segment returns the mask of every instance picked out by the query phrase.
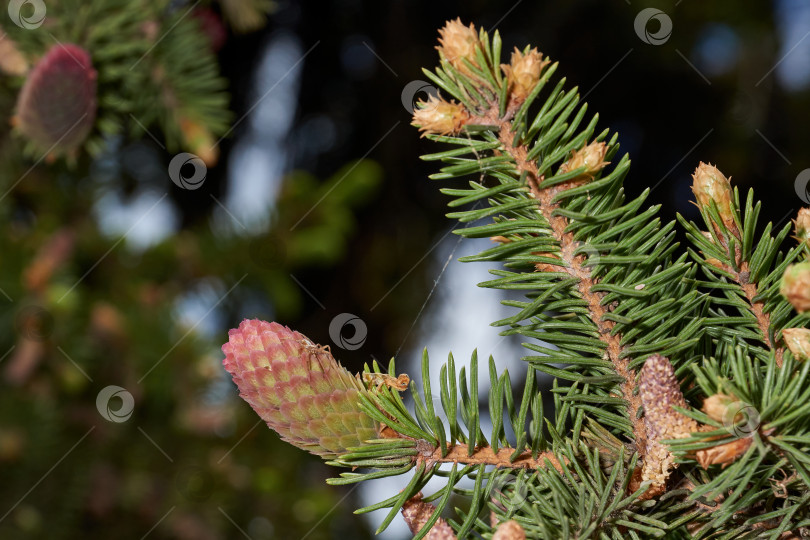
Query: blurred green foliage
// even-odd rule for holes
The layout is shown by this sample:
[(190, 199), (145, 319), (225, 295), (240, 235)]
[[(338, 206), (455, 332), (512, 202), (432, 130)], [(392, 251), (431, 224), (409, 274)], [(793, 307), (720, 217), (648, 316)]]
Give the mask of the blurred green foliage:
[[(0, 336), (0, 538), (140, 538), (165, 517), (151, 534), (155, 538), (229, 538), (243, 526), (253, 539), (301, 537), (340, 500), (344, 493), (324, 486), (328, 471), (319, 461), (281, 443), (237, 396), (220, 364), (223, 330), (211, 335), (201, 330), (209, 318), (223, 317), (207, 311), (196, 321), (178, 310), (179, 302), (190, 295), (201, 297), (204, 307), (247, 314), (244, 302), (267, 307), (256, 315), (292, 318), (302, 307), (302, 294), (290, 274), (313, 266), (327, 268), (345, 256), (347, 242), (357, 229), (352, 208), (368, 202), (383, 179), (381, 167), (369, 160), (349, 164), (323, 183), (308, 173), (292, 172), (284, 181), (275, 208), (268, 208), (271, 226), (262, 234), (215, 235), (207, 222), (180, 232), (139, 253), (125, 239), (107, 236), (89, 210), (103, 189), (76, 170), (38, 166), (0, 202), (0, 217), (6, 225), (0, 237), (1, 324), (8, 330)], [(107, 385), (118, 385), (134, 396), (133, 416), (120, 423), (106, 421), (97, 409), (96, 396)], [(359, 520), (340, 513), (308, 535), (308, 539), (336, 537), (331, 531), (352, 531), (352, 537), (364, 537)], [(14, 166), (3, 169), (2, 191), (12, 188)], [(17, 143), (5, 137), (0, 144), (5, 150)], [(315, 209), (290, 232), (308, 207)], [(122, 406), (114, 397), (109, 406), (113, 413)], [(166, 190), (176, 189), (166, 177)]]

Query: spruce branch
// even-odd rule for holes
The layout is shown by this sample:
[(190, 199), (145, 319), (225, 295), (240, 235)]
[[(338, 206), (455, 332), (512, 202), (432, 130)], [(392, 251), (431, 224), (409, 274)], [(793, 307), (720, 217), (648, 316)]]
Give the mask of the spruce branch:
[(494, 103), (484, 116), (469, 118), (468, 123), (496, 126), (501, 151), (513, 159), (518, 175), (529, 185), (530, 195), (537, 203), (537, 210), (550, 226), (550, 231), (559, 248), (554, 257), (560, 262), (551, 264), (539, 261), (534, 265), (539, 271), (564, 272), (574, 279), (577, 290), (587, 304), (588, 317), (595, 325), (607, 357), (621, 381), (621, 393), (627, 403), (627, 415), (631, 420), (636, 443), (639, 448), (644, 448), (646, 440), (646, 431), (640, 417), (641, 402), (636, 392), (636, 373), (630, 366), (630, 359), (623, 354), (622, 336), (614, 332), (615, 322), (605, 317), (608, 309), (604, 304), (605, 293), (595, 290), (596, 278), (588, 260), (588, 253), (580, 253), (581, 242), (576, 239), (573, 232), (568, 231), (569, 220), (559, 212), (560, 206), (557, 196), (569, 189), (582, 185), (608, 164), (604, 160), (606, 146), (604, 142), (594, 143), (574, 152), (571, 158), (560, 167), (564, 175), (570, 170), (581, 171), (579, 175), (565, 182), (544, 186), (545, 176), (539, 173), (537, 163), (527, 158), (530, 151), (527, 145), (518, 143), (519, 138), (510, 121), (496, 118), (499, 110)]
[[(225, 80), (219, 75), (217, 61), (195, 16), (188, 17), (168, 0), (104, 0), (91, 2), (62, 0), (47, 5), (47, 31), (30, 31), (5, 22), (0, 29), (0, 72), (10, 75), (2, 82), (13, 89), (28, 88), (18, 94), (16, 134), (22, 135), (24, 153), (38, 158), (52, 146), (50, 157), (66, 157), (73, 163), (80, 148), (95, 156), (110, 148), (110, 141), (121, 134), (141, 139), (144, 128), (162, 135), (168, 151), (188, 150), (199, 154), (210, 167), (218, 157), (216, 139), (226, 133), (231, 118)], [(71, 61), (82, 63), (82, 78), (54, 62), (52, 56), (64, 54), (70, 51)], [(60, 93), (49, 95), (49, 88), (62, 88), (47, 79), (59, 78), (72, 80)], [(46, 117), (53, 126), (34, 121), (38, 117)], [(32, 108), (32, 95), (36, 97), (36, 104), (42, 111)], [(57, 119), (73, 122), (59, 126)], [(67, 131), (75, 121), (77, 127)]]
[[(427, 350), (422, 357), (421, 389), (390, 362), (386, 373), (375, 361), (359, 377), (336, 368), (330, 351), (275, 325), (275, 333), (295, 336), (284, 341), (298, 346), (282, 351), (275, 342), (231, 345), (230, 355), (240, 354), (251, 375), (233, 374), (244, 396), (290, 442), (312, 449), (327, 448), (328, 464), (348, 468), (327, 483), (339, 485), (412, 473), (405, 489), (356, 512), (388, 509), (379, 533), (401, 512), (416, 537), (571, 538), (673, 537), (724, 538), (755, 535), (777, 538), (810, 524), (810, 392), (809, 388), (810, 312), (807, 215), (801, 211), (795, 220), (798, 246), (782, 251), (790, 225), (772, 235), (769, 223), (756, 243), (759, 208), (750, 191), (742, 207), (739, 193), (716, 167), (701, 163), (694, 175), (693, 190), (707, 230), (678, 217), (694, 247), (679, 253), (673, 223), (660, 223), (657, 206), (644, 206), (649, 190), (627, 201), (622, 184), (631, 162), (618, 154), (617, 134), (596, 131), (598, 116), (588, 120), (575, 88), (566, 90), (564, 79), (551, 84), (558, 67), (533, 48), (516, 49), (508, 65), (500, 64), (501, 40), (455, 20), (440, 30), (439, 68), (425, 73), (443, 93), (420, 104), (412, 121), (426, 139), (447, 147), (422, 159), (443, 163), (433, 180), (467, 179), (467, 187), (443, 187), (453, 211), (447, 216), (471, 224), (454, 232), (468, 238), (490, 238), (496, 245), (461, 261), (498, 261), (503, 263), (481, 287), (524, 292), (525, 299), (504, 301), (513, 314), (492, 324), (526, 340), (528, 372), (520, 398), (514, 397), (509, 373), (488, 358), (490, 434), (482, 428), (477, 351), (466, 368), (456, 369), (452, 353), (439, 372), (439, 400), (434, 399)], [(322, 384), (311, 401), (303, 385), (312, 370), (341, 380), (336, 397)], [(535, 378), (538, 371), (553, 377), (554, 418), (546, 418)], [(457, 494), (470, 500), (451, 517), (440, 517)], [(269, 386), (281, 388), (285, 409), (261, 392)], [(432, 477), (445, 480), (436, 492), (423, 498), (421, 491)], [(285, 380), (282, 355), (301, 378)], [(401, 394), (409, 388), (414, 407), (407, 407)], [(279, 356), (268, 364), (260, 357), (269, 351)], [(458, 483), (465, 477), (475, 484), (470, 489)], [(321, 360), (315, 364), (299, 361), (310, 356)]]
[[(771, 351), (778, 366), (782, 366), (785, 347), (779, 335), (780, 331), (797, 323), (796, 317), (791, 320), (791, 307), (780, 295), (778, 289), (779, 283), (790, 262), (798, 258), (804, 248), (800, 245), (783, 254), (780, 249), (791, 228), (789, 223), (772, 238), (770, 223), (766, 226), (758, 243), (754, 242), (761, 205), (754, 202), (753, 191), (749, 191), (744, 208), (740, 210), (740, 194), (731, 184), (729, 179), (715, 167), (701, 162), (693, 176), (693, 188), (701, 214), (709, 231), (699, 232), (696, 225), (686, 222), (681, 216), (677, 217), (687, 231), (689, 238), (700, 253), (690, 250), (708, 278), (702, 285), (709, 291), (722, 291), (722, 299), (718, 293), (711, 298), (714, 306), (710, 334), (729, 343), (734, 339), (744, 339), (753, 344), (760, 344), (753, 350), (767, 357)], [(739, 312), (739, 317), (726, 316), (725, 306)]]
[[(687, 332), (680, 343), (659, 339), (655, 329), (646, 337), (641, 332), (646, 317), (655, 312), (671, 317), (663, 328), (694, 331), (696, 321), (685, 321), (682, 309), (696, 310), (702, 301), (687, 278), (694, 270), (682, 260), (672, 261), (672, 224), (661, 227), (654, 217), (655, 209), (637, 214), (646, 194), (625, 205), (620, 183), (630, 163), (625, 156), (615, 164), (612, 172), (602, 173), (618, 149), (614, 137), (605, 143), (606, 132), (593, 136), (596, 118), (578, 134), (576, 129), (587, 111), (583, 104), (569, 126), (566, 120), (578, 107), (576, 89), (565, 91), (561, 80), (530, 123), (528, 110), (557, 68), (533, 50), (522, 55), (517, 50), (511, 66), (505, 66), (507, 92), (497, 92), (499, 63), (492, 59), (499, 39), (496, 33), (491, 51), (485, 34), (471, 47), (471, 32), (454, 20), (444, 29), (441, 56), (456, 59), (428, 75), (460, 103), (453, 103), (433, 98), (414, 113), (414, 124), (436, 142), (453, 143), (462, 148), (423, 157), (449, 163), (434, 179), (445, 179), (474, 173), (492, 179), (496, 187), (485, 187), (483, 182), (470, 182), (471, 190), (446, 189), (442, 191), (457, 198), (450, 207), (486, 199), (491, 208), (449, 214), (463, 222), (492, 217), (492, 224), (458, 230), (463, 236), (489, 236), (500, 245), (467, 260), (503, 260), (518, 273), (492, 272), (503, 278), (480, 285), (496, 288), (519, 288), (530, 290), (530, 303), (513, 303), (520, 312), (498, 323), (512, 327), (503, 334), (519, 333), (556, 346), (525, 344), (542, 355), (527, 358), (541, 370), (575, 384), (557, 392), (561, 399), (556, 425), (559, 431), (572, 419), (574, 440), (579, 437), (584, 414), (591, 412), (610, 425), (624, 429), (643, 458), (648, 441), (636, 384), (636, 368), (649, 352), (676, 353), (697, 343)], [(640, 280), (669, 267), (667, 271), (646, 283)], [(459, 46), (447, 37), (464, 34)], [(467, 75), (459, 66), (473, 67), (479, 70)], [(548, 365), (552, 362), (571, 365), (564, 370)], [(618, 410), (614, 413), (592, 403), (609, 405)], [(524, 92), (529, 78), (533, 79), (532, 92)], [(472, 159), (462, 160), (465, 145)], [(479, 93), (470, 91), (478, 80)], [(519, 67), (528, 62), (534, 71)], [(467, 54), (467, 63), (458, 55)]]
[(495, 451), (490, 445), (476, 447), (471, 456), (467, 448), (454, 444), (447, 443), (448, 450), (444, 454), (441, 445), (434, 448), (429, 454), (420, 452), (417, 461), (422, 460), (430, 466), (437, 463), (456, 463), (476, 465), (483, 464), (502, 468), (519, 469), (538, 469), (550, 466), (560, 471), (560, 465), (553, 452), (540, 452), (537, 457), (533, 457), (531, 451), (524, 451), (515, 455), (515, 449), (510, 447), (502, 447)]

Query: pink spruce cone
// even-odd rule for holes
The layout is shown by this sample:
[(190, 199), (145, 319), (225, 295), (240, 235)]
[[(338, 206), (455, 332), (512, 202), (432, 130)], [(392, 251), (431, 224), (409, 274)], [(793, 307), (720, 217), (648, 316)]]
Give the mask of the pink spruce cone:
[(362, 445), (363, 441), (379, 437), (377, 423), (363, 412), (358, 405), (359, 394), (366, 391), (358, 376), (353, 375), (336, 361), (328, 350), (313, 343), (303, 335), (279, 324), (256, 320), (244, 320), (237, 329), (229, 330), (229, 342), (223, 345), (222, 349), (226, 356), (223, 364), (240, 390), (241, 397), (247, 401), (262, 419), (287, 442), (322, 457), (331, 458), (343, 453), (348, 448)]
[(97, 105), (97, 74), (92, 65), (89, 53), (77, 45), (69, 44), (58, 44), (53, 46), (29, 73), (17, 100), (15, 123), (19, 130), (42, 150), (57, 153), (63, 153), (73, 150), (82, 144), (91, 130), (95, 121)]

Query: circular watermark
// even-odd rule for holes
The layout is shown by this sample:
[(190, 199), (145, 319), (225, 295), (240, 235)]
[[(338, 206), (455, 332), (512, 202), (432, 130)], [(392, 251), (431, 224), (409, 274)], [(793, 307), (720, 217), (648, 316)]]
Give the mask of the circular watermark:
[(574, 254), (585, 257), (585, 260), (582, 266), (587, 267), (592, 267), (598, 265), (601, 260), (601, 254), (595, 247), (585, 242), (578, 241), (574, 243)]
[[(673, 27), (671, 18), (664, 12), (656, 8), (649, 7), (642, 10), (636, 15), (634, 22), (634, 28), (637, 35), (643, 42), (652, 45), (661, 45), (667, 42), (671, 36)], [(656, 32), (651, 32), (649, 28), (651, 20), (657, 22), (659, 27)]]
[[(119, 386), (113, 385), (109, 385), (101, 390), (97, 396), (96, 402), (96, 406), (99, 413), (105, 420), (115, 423), (122, 423), (127, 421), (132, 415), (134, 408), (134, 399), (131, 393)], [(116, 409), (111, 406), (111, 402), (114, 398), (118, 398), (121, 402), (120, 406)]]
[(755, 124), (760, 114), (761, 107), (752, 94), (744, 91), (738, 91), (733, 97), (730, 102), (730, 106), (728, 110), (729, 118), (734, 124), (741, 125)]
[[(356, 315), (348, 313), (342, 313), (333, 318), (329, 326), (329, 334), (332, 341), (339, 347), (346, 350), (357, 350), (365, 343), (367, 335), (367, 327), (365, 322)], [(345, 331), (348, 327), (352, 328), (351, 335), (346, 336)]]
[(494, 500), (505, 509), (507, 515), (512, 515), (523, 506), (528, 496), (528, 487), (523, 471), (516, 476), (512, 473), (498, 474), (496, 477), (497, 472), (493, 472), (489, 482), (492, 483), (492, 488), (489, 493)]
[(726, 410), (723, 417), (723, 423), (726, 429), (738, 438), (744, 438), (751, 437), (757, 430), (761, 424), (760, 414), (756, 408), (751, 405), (744, 402), (737, 401), (729, 405)]
[(188, 500), (192, 502), (202, 502), (208, 499), (212, 495), (213, 477), (205, 468), (194, 465), (182, 467), (178, 472), (175, 479), (175, 484), (178, 491)]
[(414, 80), (405, 85), (401, 94), (401, 101), (403, 106), (409, 114), (413, 114), (417, 107), (417, 103), (420, 101), (427, 103), (429, 96), (439, 98), (439, 92), (437, 88), (426, 81), (418, 80)]
[(22, 307), (15, 318), (15, 327), (19, 335), (23, 338), (30, 341), (43, 341), (50, 337), (53, 332), (54, 326), (54, 319), (50, 312), (41, 306), (33, 305)]
[(43, 0), (11, 0), (8, 5), (8, 14), (13, 23), (22, 28), (29, 29), (34, 29), (38, 28), (43, 24), (46, 14), (46, 6)]
[(810, 204), (810, 184), (810, 168), (801, 171), (797, 176), (794, 182), (794, 186), (796, 193), (805, 204)]
[(168, 166), (168, 174), (174, 184), (183, 189), (190, 190), (196, 190), (202, 186), (207, 176), (207, 168), (203, 160), (194, 154), (183, 152), (173, 157)]

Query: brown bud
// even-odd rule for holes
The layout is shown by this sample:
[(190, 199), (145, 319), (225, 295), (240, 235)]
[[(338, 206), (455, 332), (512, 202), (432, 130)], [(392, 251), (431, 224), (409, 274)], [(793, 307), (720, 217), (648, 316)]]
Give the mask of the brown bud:
[(708, 397), (704, 400), (703, 407), (703, 411), (712, 419), (719, 422), (729, 422), (733, 424), (736, 420), (727, 417), (734, 413), (735, 407), (731, 407), (739, 401), (733, 396), (719, 393)]
[(472, 22), (467, 28), (458, 17), (456, 20), (448, 21), (443, 28), (439, 30), (440, 37), (439, 40), (440, 46), (436, 47), (442, 56), (455, 68), (460, 72), (466, 75), (472, 75), (471, 70), (464, 64), (465, 59), (477, 68), (478, 66), (475, 56), (476, 47), (480, 46), (478, 34)]
[(542, 68), (550, 62), (549, 60), (543, 60), (543, 55), (534, 48), (525, 54), (516, 48), (512, 54), (510, 65), (503, 64), (501, 67), (505, 75), (514, 99), (518, 101), (524, 101), (534, 88), (539, 80)]
[(6, 33), (0, 36), (0, 72), (10, 75), (19, 76), (25, 75), (28, 71), (30, 67), (26, 59), (19, 50), (16, 45)]
[(780, 292), (793, 306), (799, 312), (805, 312), (810, 311), (810, 262), (804, 262), (788, 266), (782, 278)]
[(810, 247), (810, 208), (801, 208), (798, 213), (796, 219), (793, 220), (795, 228), (795, 237), (798, 242), (805, 245), (806, 247)]
[(736, 439), (730, 442), (702, 450), (698, 451), (696, 455), (696, 459), (699, 465), (705, 469), (712, 465), (722, 465), (724, 467), (735, 461), (746, 452), (754, 440), (750, 437)]
[(111, 303), (99, 301), (93, 305), (90, 316), (90, 323), (88, 328), (94, 337), (106, 345), (115, 343), (119, 343), (126, 338), (126, 319), (123, 313)]
[(49, 283), (54, 273), (58, 271), (73, 252), (76, 238), (72, 230), (65, 228), (57, 230), (38, 250), (35, 257), (28, 267), (24, 269), (23, 276), (26, 286), (30, 291), (43, 292)]
[(526, 533), (522, 526), (516, 520), (510, 520), (500, 524), (497, 528), (491, 540), (526, 540)]
[(469, 115), (464, 107), (454, 102), (448, 102), (430, 95), (427, 102), (421, 101), (417, 103), (418, 108), (414, 112), (412, 125), (418, 127), (420, 131), (424, 132), (423, 135), (429, 133), (442, 135), (456, 133), (460, 131), (465, 122), (469, 119)]
[[(419, 492), (403, 504), (401, 511), (403, 517), (412, 533), (415, 534), (421, 531), (435, 511), (435, 507), (432, 505), (423, 501), (421, 492)], [(424, 537), (429, 540), (456, 540), (456, 537), (452, 529), (443, 518), (438, 518), (431, 528), (429, 533)]]
[(693, 174), (693, 184), (692, 189), (699, 206), (704, 209), (708, 209), (713, 201), (724, 224), (735, 236), (739, 236), (735, 221), (732, 200), (732, 189), (729, 180), (713, 165), (701, 162)]
[(719, 260), (715, 258), (707, 258), (706, 261), (709, 264), (719, 269), (725, 269), (725, 265)]
[(566, 173), (584, 166), (587, 169), (577, 178), (586, 178), (590, 180), (603, 168), (609, 164), (605, 159), (608, 148), (605, 142), (595, 142), (585, 146), (579, 150), (574, 151), (571, 156), (560, 168), (560, 173)]
[(510, 243), (513, 241), (512, 240), (501, 235), (497, 235), (490, 238), (491, 241), (494, 242), (502, 244)]
[(179, 122), (185, 144), (185, 148), (202, 159), (207, 167), (213, 167), (217, 163), (219, 156), (219, 149), (211, 132), (206, 128), (204, 124), (186, 117), (180, 117)]
[(556, 264), (544, 262), (536, 262), (535, 267), (536, 271), (541, 272), (560, 272), (562, 267), (564, 267), (564, 264), (560, 258), (558, 254), (546, 252), (533, 252), (532, 254), (540, 257), (544, 257), (554, 259), (560, 261), (559, 264)]
[(782, 330), (782, 335), (787, 347), (791, 352), (795, 360), (802, 361), (810, 359), (810, 329), (802, 328), (787, 328)]
[(24, 456), (26, 447), (28, 442), (28, 438), (24, 432), (16, 428), (7, 428), (0, 432), (0, 463), (14, 462)]

